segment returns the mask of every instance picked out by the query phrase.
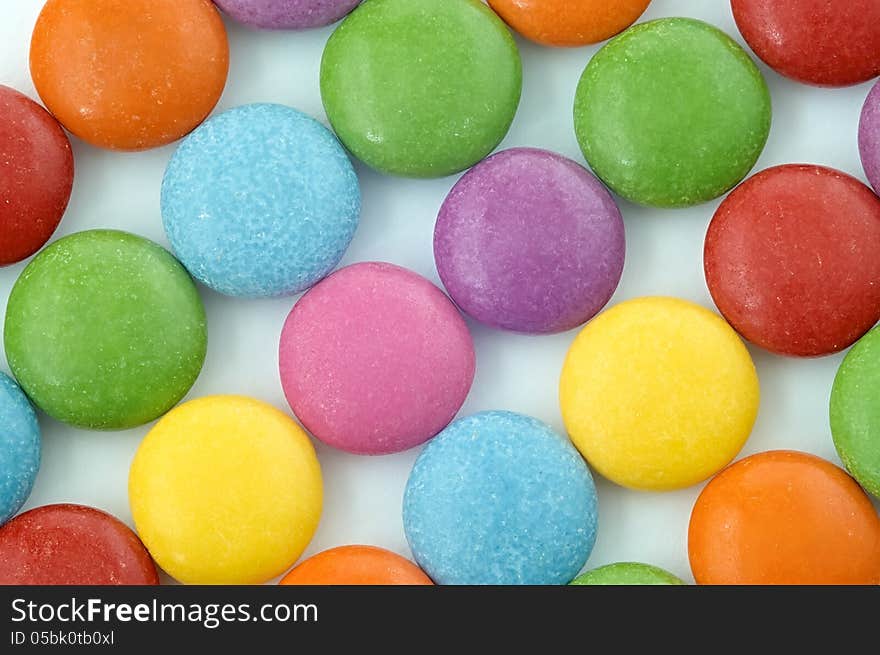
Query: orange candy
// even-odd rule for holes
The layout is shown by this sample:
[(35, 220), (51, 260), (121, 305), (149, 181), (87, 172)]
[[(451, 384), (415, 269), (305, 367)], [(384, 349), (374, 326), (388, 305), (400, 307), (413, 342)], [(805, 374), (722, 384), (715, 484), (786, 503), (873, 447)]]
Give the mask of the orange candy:
[(351, 545), (326, 550), (304, 561), (294, 568), (280, 581), (280, 585), (432, 585), (430, 578), (415, 565), (408, 560), (396, 554), (381, 548), (371, 546)]
[(33, 81), (43, 102), (65, 128), (88, 143), (109, 149), (142, 150), (168, 144), (187, 134), (206, 118), (223, 92), (228, 71), (229, 55), (226, 32), (219, 14), (210, 0), (48, 0), (39, 16), (31, 40), (30, 65)]
[(688, 549), (692, 571), (698, 584), (880, 584), (880, 520), (870, 500), (854, 480), (841, 469), (815, 456), (793, 451), (772, 451), (751, 456), (725, 469), (706, 486), (696, 502), (690, 521)]
[(489, 4), (500, 17), (516, 31), (532, 41), (551, 46), (580, 46), (599, 42), (614, 36), (634, 23), (649, 5), (650, 0), (489, 0)]

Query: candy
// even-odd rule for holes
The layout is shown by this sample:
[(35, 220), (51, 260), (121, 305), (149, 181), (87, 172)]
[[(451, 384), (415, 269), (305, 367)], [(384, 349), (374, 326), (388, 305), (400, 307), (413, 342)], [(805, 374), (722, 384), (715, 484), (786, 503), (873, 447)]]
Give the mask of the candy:
[(866, 176), (876, 191), (880, 192), (880, 83), (876, 83), (872, 88), (866, 99), (862, 110), (859, 127), (859, 147), (861, 159)]
[(360, 194), (357, 177), (347, 156), (337, 139), (317, 121), (291, 108), (272, 104), (257, 104), (235, 108), (204, 123), (182, 143), (168, 165), (162, 187), (161, 205), (165, 229), (174, 251), (195, 278), (216, 291), (233, 296), (260, 297), (299, 293), (321, 279), (338, 263), (352, 239), (359, 220)]
[(875, 328), (862, 338), (847, 355), (837, 372), (832, 389), (830, 405), (830, 418), (832, 435), (838, 453), (846, 468), (867, 491), (880, 498), (880, 401), (880, 328)]
[(0, 372), (0, 526), (10, 519), (26, 501), (31, 491), (40, 466), (40, 430), (35, 413), (27, 398), (15, 382), (4, 374)]
[(181, 138), (206, 118), (221, 96), (228, 72), (228, 43), (221, 17), (209, 0), (48, 0), (36, 22), (31, 43), (30, 64), (32, 79), (45, 105), (69, 131), (94, 146), (122, 150), (141, 150), (164, 145)]
[(625, 236), (621, 214), (610, 194), (597, 179), (575, 162), (545, 150), (518, 148), (498, 153), (474, 167), (455, 185), (441, 208), (434, 234), (435, 258), (439, 275), (454, 301), (466, 312), (486, 325), (528, 333), (562, 332), (581, 324), (596, 314), (612, 295), (620, 279), (624, 264)]
[(521, 64), (516, 44), (499, 18), (479, 0), (372, 0), (356, 9), (335, 31), (326, 45), (321, 66), (321, 92), (327, 115), (340, 139), (357, 158), (384, 173), (413, 177), (438, 177), (464, 170), (489, 155), (507, 133), (519, 103), (522, 80)]
[(576, 585), (684, 585), (684, 582), (672, 574), (655, 566), (639, 563), (626, 562), (607, 565), (587, 572), (576, 578), (569, 584)]
[(105, 512), (89, 507), (71, 504), (57, 504), (38, 507), (22, 514), (0, 527), (0, 585), (158, 585), (159, 581), (155, 565), (137, 536), (124, 524)]
[(151, 241), (121, 231), (95, 230), (69, 235), (46, 248), (26, 267), (12, 289), (7, 308), (4, 338), (9, 365), (25, 392), (38, 407), (57, 420), (80, 427), (111, 430), (128, 428), (147, 423), (162, 415), (184, 396), (199, 375), (206, 352), (206, 326), (204, 309), (191, 278), (171, 254)]
[(636, 203), (660, 207), (680, 207), (698, 204), (721, 196), (746, 176), (756, 162), (766, 142), (771, 124), (771, 100), (764, 78), (746, 53), (728, 36), (716, 28), (694, 19), (668, 18), (637, 25), (611, 41), (590, 61), (577, 88), (574, 111), (576, 135), (584, 154), (595, 173), (618, 194)]
[(772, 451), (751, 456), (726, 469), (706, 486), (695, 504), (690, 522), (688, 544), (691, 567), (698, 584), (880, 584), (880, 520), (869, 499), (854, 481), (839, 468), (815, 456), (793, 451)]
[(759, 57), (778, 73), (804, 83), (823, 86), (844, 86), (858, 84), (880, 75), (880, 4), (875, 0), (731, 0), (734, 18), (744, 38)]
[(649, 5), (650, 0), (489, 0), (489, 4), (507, 24), (522, 35), (538, 43), (553, 46), (578, 46), (595, 43), (612, 37), (636, 21)]
[(567, 584), (582, 567), (594, 546), (597, 526), (597, 497), (590, 471), (570, 443), (538, 420), (512, 412), (490, 411), (458, 419), (426, 446), (416, 462), (406, 485), (403, 509), (404, 531), (417, 562), (438, 584)]
[(790, 356), (821, 356), (841, 350), (852, 344), (880, 319), (880, 259), (875, 255), (880, 249), (880, 200), (862, 183), (840, 171), (812, 165), (789, 165), (770, 168), (752, 177), (735, 190), (718, 209), (707, 232), (704, 259), (707, 284), (718, 309), (743, 337), (769, 351)]
[(433, 585), (432, 581), (416, 566), (406, 559), (385, 549), (369, 546), (352, 545), (333, 548), (322, 552), (302, 562), (293, 569), (280, 581), (280, 585)]
[(758, 412), (759, 396), (758, 379), (750, 355), (738, 336), (719, 316), (695, 304), (673, 298), (651, 297), (626, 301), (599, 315), (580, 332), (566, 356), (560, 383), (560, 400), (564, 423), (576, 447), (596, 470), (619, 485), (642, 490), (669, 490), (687, 487), (706, 479), (731, 461), (742, 448), (750, 433)]
[(389, 263), (360, 263), (341, 269), (314, 287), (295, 304), (282, 329), (279, 354), (281, 382), (289, 404), (302, 423), (315, 437), (334, 447), (358, 454), (385, 454), (409, 449), (433, 437), (451, 421), (465, 400), (474, 377), (475, 355), (472, 340), (465, 323), (453, 304), (437, 287), (415, 273)]
[(136, 528), (153, 557), (164, 570), (181, 582), (193, 584), (254, 584), (266, 582), (291, 566), (307, 546), (318, 524), (322, 502), (322, 482), (319, 464), (308, 436), (292, 419), (268, 404), (241, 396), (211, 396), (190, 401), (168, 413), (147, 435), (133, 459), (129, 479), (129, 498)]
[(340, 19), (356, 7), (361, 0), (214, 0), (215, 4), (236, 21), (258, 28), (269, 29), (304, 29), (328, 25)]
[(56, 229), (66, 209), (73, 183), (74, 162), (69, 139), (55, 119), (36, 103), (13, 89), (0, 84), (0, 266), (11, 264), (26, 258), (42, 247)]

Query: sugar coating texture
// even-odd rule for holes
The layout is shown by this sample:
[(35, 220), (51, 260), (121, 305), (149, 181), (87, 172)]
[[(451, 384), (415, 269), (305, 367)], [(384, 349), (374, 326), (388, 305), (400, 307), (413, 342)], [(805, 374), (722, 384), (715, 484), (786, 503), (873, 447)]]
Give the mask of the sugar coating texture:
[(520, 99), (522, 83), (521, 62), (516, 44), (502, 21), (479, 0), (371, 0), (361, 5), (339, 26), (328, 41), (321, 63), (321, 94), (328, 117), (340, 139), (357, 158), (381, 172), (408, 177), (440, 177), (464, 170), (484, 158), (500, 143), (510, 127)]
[(880, 497), (880, 328), (874, 328), (858, 341), (845, 358), (836, 375), (832, 389), (830, 404), (830, 424), (835, 447), (846, 468), (869, 493)]
[(616, 585), (620, 586), (641, 585), (684, 585), (684, 582), (672, 574), (658, 567), (641, 563), (623, 562), (608, 565), (591, 570), (574, 579), (570, 584), (575, 585)]
[(362, 0), (213, 0), (217, 6), (236, 21), (258, 28), (267, 29), (306, 29), (328, 25), (342, 18), (356, 7)]
[(876, 191), (880, 194), (880, 81), (873, 86), (866, 99), (861, 115), (858, 134), (861, 159), (865, 173), (869, 181)]
[(451, 421), (467, 397), (475, 373), (475, 356), (472, 338), (460, 313), (446, 295), (428, 280), (404, 268), (384, 263), (359, 263), (337, 271), (305, 294), (294, 306), (283, 327), (279, 348), (280, 374), (284, 392), (293, 411), (314, 436), (333, 447), (360, 454), (383, 454), (403, 451), (429, 440)]
[(500, 152), (477, 165), (460, 179), (442, 205), (434, 233), (434, 252), (439, 275), (454, 301), (469, 315), (490, 326), (526, 333), (553, 333), (571, 329), (593, 317), (609, 301), (622, 275), (625, 251), (625, 234), (621, 214), (609, 192), (594, 176), (575, 162), (546, 150), (518, 148)]
[(358, 180), (347, 154), (330, 131), (312, 118), (287, 106), (257, 103), (232, 109), (204, 123), (181, 144), (167, 167), (161, 190), (161, 207), (165, 229), (175, 254), (198, 281), (219, 292), (230, 296), (265, 297), (294, 294), (307, 289), (334, 268), (351, 242), (360, 218), (360, 193)]
[(12, 372), (35, 405), (55, 419), (80, 427), (96, 429), (126, 429), (149, 422), (164, 414), (188, 392), (201, 370), (208, 344), (205, 311), (192, 279), (168, 251), (146, 239), (120, 231), (94, 230), (69, 235), (46, 248), (26, 267), (13, 287), (7, 307), (4, 336), (6, 355)]
[(755, 64), (738, 44), (717, 28), (695, 19), (667, 18), (636, 25), (609, 42), (588, 64), (577, 88), (574, 110), (575, 131), (582, 150), (593, 171), (616, 193), (638, 204), (660, 207), (681, 207), (699, 204), (721, 196), (746, 176), (759, 158), (769, 135), (771, 120), (771, 99), (767, 85)]
[(437, 584), (567, 584), (583, 566), (594, 545), (597, 527), (597, 496), (589, 469), (569, 441), (538, 420), (512, 412), (489, 411), (458, 419), (432, 441), (418, 457), (405, 488), (403, 518), (406, 536), (417, 562)]
[(0, 372), (0, 525), (4, 524), (18, 511), (28, 498), (39, 470), (41, 458), (41, 445), (40, 430), (35, 413), (29, 401), (14, 380)]

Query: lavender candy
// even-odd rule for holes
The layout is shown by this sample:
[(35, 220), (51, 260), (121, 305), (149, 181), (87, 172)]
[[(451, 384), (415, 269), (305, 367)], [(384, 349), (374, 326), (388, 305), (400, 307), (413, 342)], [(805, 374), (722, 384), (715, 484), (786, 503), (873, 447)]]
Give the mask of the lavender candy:
[(236, 21), (258, 28), (265, 29), (291, 30), (312, 28), (328, 25), (341, 19), (355, 8), (362, 0), (213, 0), (218, 7)]
[(869, 93), (863, 107), (859, 128), (859, 146), (863, 167), (868, 179), (876, 191), (880, 194), (880, 82), (877, 82)]

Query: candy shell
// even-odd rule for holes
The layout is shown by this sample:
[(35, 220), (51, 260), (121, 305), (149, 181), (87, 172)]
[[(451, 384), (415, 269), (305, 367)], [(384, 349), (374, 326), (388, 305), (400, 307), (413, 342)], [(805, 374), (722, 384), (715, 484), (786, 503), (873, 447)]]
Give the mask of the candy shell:
[(698, 305), (674, 298), (650, 297), (626, 301), (599, 315), (580, 332), (571, 347), (565, 361), (560, 381), (560, 400), (564, 423), (576, 447), (599, 473), (618, 484), (635, 489), (662, 491), (683, 488), (705, 480), (730, 462), (745, 444), (756, 419), (759, 401), (758, 379), (751, 357), (740, 339), (721, 317)]
[(733, 14), (740, 31), (754, 52), (769, 66), (782, 75), (807, 84), (838, 87), (858, 84), (880, 75), (880, 4), (875, 0), (731, 0)]
[(158, 418), (179, 401), (191, 387), (200, 372), (206, 353), (206, 321), (204, 309), (191, 278), (170, 253), (151, 241), (120, 231), (96, 230), (72, 234), (47, 247), (25, 268), (13, 287), (7, 306), (4, 336), (6, 355), (12, 372), (36, 406), (59, 421), (86, 428), (112, 430), (138, 426)]
[(210, 0), (48, 0), (40, 13), (31, 40), (30, 71), (37, 90), (47, 108), (73, 134), (95, 146), (120, 150), (142, 150), (165, 145), (185, 135), (205, 119), (221, 96), (227, 78), (229, 53), (226, 33), (220, 15)]
[(388, 550), (371, 546), (353, 545), (334, 548), (324, 551), (305, 560), (292, 569), (278, 584), (284, 585), (432, 585), (433, 583), (420, 569), (408, 560)]
[(859, 147), (861, 159), (866, 176), (876, 192), (880, 192), (880, 81), (872, 87), (867, 97), (862, 110), (859, 127)]
[(333, 33), (323, 54), (320, 85), (325, 111), (339, 138), (357, 158), (381, 172), (408, 177), (440, 177), (466, 169), (487, 156), (505, 136), (511, 124), (520, 99), (522, 74), (518, 48), (502, 21), (479, 0), (370, 0), (351, 13)]
[(324, 26), (336, 22), (355, 8), (362, 0), (214, 0), (215, 4), (224, 12), (237, 21), (257, 28), (290, 30), (305, 29)]
[(421, 452), (408, 479), (404, 495), (403, 516), (405, 534), (418, 564), (439, 584), (567, 584), (583, 566), (595, 543), (597, 524), (597, 496), (590, 472), (570, 442), (536, 419), (511, 412), (491, 410), (454, 421)]
[(771, 98), (763, 76), (747, 54), (729, 36), (712, 26), (694, 19), (668, 18), (633, 26), (603, 47), (586, 68), (577, 89), (574, 110), (575, 129), (580, 146), (593, 171), (615, 192), (634, 203), (659, 207), (681, 207), (699, 204), (723, 195), (748, 174), (764, 148), (771, 125)]
[(242, 396), (212, 396), (186, 402), (162, 418), (142, 442), (132, 462), (129, 479), (129, 499), (137, 531), (157, 563), (174, 578), (188, 584), (260, 584), (284, 572), (305, 550), (317, 527), (322, 507), (322, 484), (320, 467), (309, 437), (291, 418), (268, 404)]
[(317, 438), (333, 447), (359, 454), (385, 454), (406, 450), (427, 441), (445, 427), (461, 407), (473, 381), (475, 366), (473, 342), (466, 325), (453, 303), (432, 283), (413, 272), (391, 264), (372, 262), (356, 264), (339, 270), (308, 291), (295, 305), (282, 328), (279, 353), (281, 382), (289, 404), (304, 426)]
[(795, 585), (848, 584), (875, 585), (880, 583), (880, 519), (870, 500), (851, 477), (836, 466), (813, 455), (791, 451), (772, 451), (751, 456), (724, 470), (705, 487), (696, 502), (690, 520), (688, 548), (692, 571), (698, 584)]
[(626, 562), (607, 565), (591, 570), (581, 575), (569, 584), (574, 585), (615, 585), (619, 586), (644, 585), (684, 585), (683, 581), (667, 571), (651, 565), (639, 563)]
[(544, 45), (572, 47), (596, 43), (612, 37), (635, 22), (648, 6), (651, 0), (488, 0), (490, 5), (504, 21), (520, 34), (531, 40)]
[(35, 252), (52, 236), (64, 213), (71, 193), (74, 173), (74, 160), (69, 140), (61, 127), (53, 117), (35, 102), (11, 88), (0, 85), (0, 267), (23, 260)]
[(70, 504), (57, 504), (43, 506), (27, 511), (0, 527), (0, 585), (158, 585), (159, 580), (155, 565), (138, 537), (123, 523), (105, 512), (86, 506)]
[(620, 279), (624, 265), (625, 235), (620, 211), (604, 186), (579, 164), (554, 153), (539, 149), (517, 148), (498, 153), (478, 164), (458, 181), (441, 207), (434, 234), (434, 251), (438, 272), (448, 292), (462, 310), (486, 325), (527, 333), (550, 333), (570, 330), (591, 318), (608, 302)]
[(40, 466), (41, 452), (40, 430), (35, 412), (27, 398), (15, 382), (5, 374), (0, 373), (0, 526), (9, 520), (22, 506), (30, 494)]
[(804, 357), (826, 355), (850, 346), (880, 319), (880, 225), (880, 200), (863, 183), (839, 171), (814, 165), (785, 165), (765, 170), (741, 184), (719, 207), (709, 227), (705, 242), (704, 261), (707, 285), (720, 312), (743, 337), (761, 347), (779, 354)]
[(272, 104), (256, 104), (234, 108), (207, 121), (183, 141), (168, 165), (162, 185), (161, 204), (165, 229), (174, 252), (195, 278), (218, 292), (232, 296), (261, 297), (300, 293), (326, 275), (339, 261), (353, 237), (359, 219), (360, 195), (357, 177), (345, 152), (332, 133), (314, 119), (289, 107)]

